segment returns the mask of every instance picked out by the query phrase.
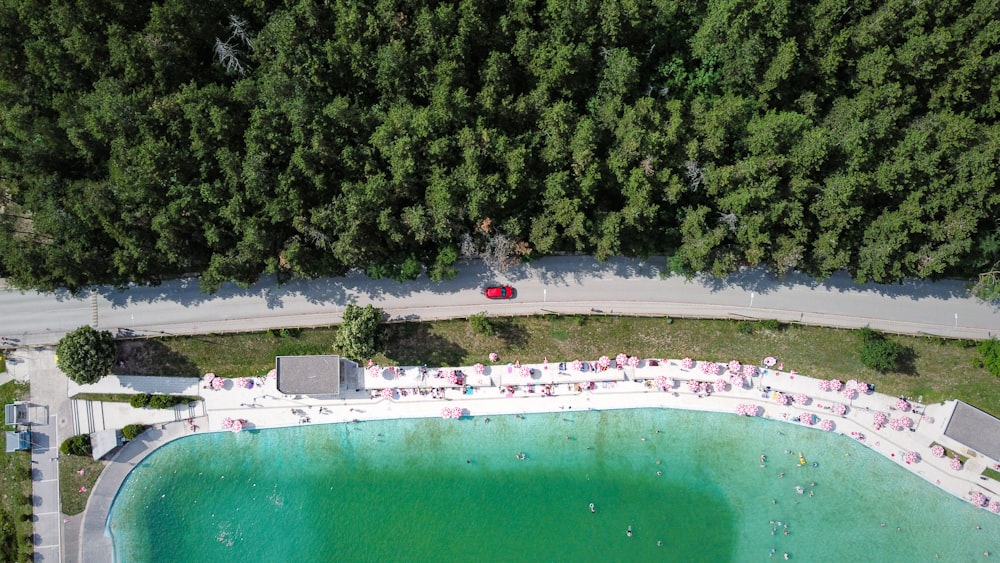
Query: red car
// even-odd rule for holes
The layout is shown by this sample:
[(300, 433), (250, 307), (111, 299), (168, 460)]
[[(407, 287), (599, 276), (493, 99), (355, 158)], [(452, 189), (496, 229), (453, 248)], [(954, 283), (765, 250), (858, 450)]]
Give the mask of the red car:
[(511, 299), (514, 295), (514, 289), (509, 285), (507, 286), (497, 286), (487, 287), (484, 292), (486, 298), (491, 299)]

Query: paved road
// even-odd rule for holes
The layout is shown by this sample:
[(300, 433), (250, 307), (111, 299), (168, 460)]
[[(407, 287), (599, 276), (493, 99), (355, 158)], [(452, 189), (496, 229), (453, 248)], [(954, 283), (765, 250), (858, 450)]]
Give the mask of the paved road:
[[(136, 287), (124, 292), (104, 286), (80, 295), (0, 290), (0, 307), (5, 323), (6, 336), (20, 338), (23, 344), (53, 344), (66, 332), (88, 323), (107, 330), (130, 329), (139, 334), (185, 334), (333, 324), (339, 322), (345, 302), (374, 303), (395, 318), (430, 319), (466, 316), (483, 310), (494, 314), (569, 313), (593, 312), (708, 317), (751, 317), (843, 327), (870, 326), (892, 332), (988, 339), (1000, 329), (1000, 309), (969, 297), (961, 282), (909, 282), (895, 285), (855, 284), (844, 274), (820, 282), (799, 274), (777, 279), (760, 270), (751, 270), (725, 280), (661, 278), (658, 266), (663, 260), (614, 259), (602, 264), (585, 257), (550, 257), (497, 276), (478, 263), (461, 266), (457, 279), (441, 283), (422, 281), (404, 284), (352, 274), (347, 277), (295, 282), (279, 286), (270, 277), (247, 289), (228, 285), (215, 295), (200, 294), (196, 280), (180, 280), (157, 287)], [(508, 302), (489, 302), (482, 297), (481, 288), (491, 282), (508, 282), (517, 288), (517, 298)]]

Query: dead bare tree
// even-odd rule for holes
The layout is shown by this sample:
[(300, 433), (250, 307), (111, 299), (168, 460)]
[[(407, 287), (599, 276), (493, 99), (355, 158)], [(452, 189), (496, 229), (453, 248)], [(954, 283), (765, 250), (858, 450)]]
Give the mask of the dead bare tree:
[(693, 160), (690, 160), (685, 163), (686, 171), (686, 175), (689, 181), (689, 185), (692, 190), (698, 190), (704, 182), (704, 172), (697, 161)]
[(253, 41), (248, 30), (248, 21), (233, 15), (229, 15), (229, 24), (230, 36), (226, 41), (216, 38), (214, 49), (215, 56), (226, 69), (227, 73), (235, 73), (244, 77), (249, 69), (244, 60), (245, 52), (237, 47), (241, 43), (251, 53), (254, 49)]

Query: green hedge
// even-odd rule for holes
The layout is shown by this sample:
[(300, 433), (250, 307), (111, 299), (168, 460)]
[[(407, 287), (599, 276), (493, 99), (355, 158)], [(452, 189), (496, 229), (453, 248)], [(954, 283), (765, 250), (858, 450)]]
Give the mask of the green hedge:
[(88, 456), (92, 455), (91, 442), (89, 434), (82, 434), (80, 435), (74, 436), (64, 441), (60, 447), (60, 452), (65, 455), (71, 455)]
[(122, 431), (123, 437), (127, 440), (133, 440), (143, 432), (146, 430), (147, 426), (140, 424), (129, 424), (124, 427)]

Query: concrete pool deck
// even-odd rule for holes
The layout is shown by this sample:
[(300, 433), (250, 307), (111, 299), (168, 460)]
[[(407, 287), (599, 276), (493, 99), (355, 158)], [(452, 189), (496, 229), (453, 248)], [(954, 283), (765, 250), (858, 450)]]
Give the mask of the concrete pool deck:
[[(461, 407), (466, 416), (486, 416), (565, 411), (606, 410), (630, 408), (666, 408), (735, 413), (739, 404), (758, 405), (760, 417), (802, 425), (792, 421), (808, 414), (835, 423), (832, 432), (850, 437), (954, 496), (967, 500), (976, 490), (995, 500), (1000, 494), (997, 482), (978, 477), (984, 468), (994, 466), (999, 461), (987, 459), (943, 435), (957, 403), (953, 401), (932, 405), (916, 405), (919, 415), (894, 410), (897, 397), (871, 392), (848, 401), (842, 392), (820, 391), (817, 379), (792, 372), (774, 371), (748, 379), (744, 387), (709, 393), (691, 392), (686, 380), (715, 381), (719, 376), (705, 374), (699, 369), (683, 369), (679, 360), (663, 360), (658, 367), (624, 368), (625, 381), (597, 385), (593, 390), (576, 391), (574, 382), (555, 385), (551, 396), (528, 392), (525, 387), (530, 380), (525, 378), (520, 388), (509, 396), (498, 387), (480, 387), (467, 394), (461, 389), (444, 389), (442, 400), (414, 393), (392, 399), (371, 398), (367, 389), (336, 399), (286, 396), (277, 391), (273, 378), (257, 378), (254, 388), (241, 388), (231, 383), (226, 390), (203, 392), (207, 416), (187, 421), (159, 424), (127, 444), (113, 457), (94, 486), (81, 522), (78, 561), (112, 561), (114, 552), (106, 530), (111, 504), (128, 473), (144, 458), (164, 444), (194, 432), (224, 431), (223, 420), (227, 418), (246, 420), (245, 430), (381, 419), (441, 417), (442, 407)], [(875, 412), (885, 413), (889, 419), (907, 415), (915, 421), (912, 430), (894, 430), (887, 424), (877, 431), (872, 420)], [(949, 458), (934, 458), (929, 448), (935, 442), (969, 457), (960, 471), (952, 470)], [(778, 405), (773, 396), (780, 392), (793, 398), (802, 393), (811, 399), (805, 404)], [(651, 382), (660, 375), (675, 379), (673, 388), (663, 392)], [(920, 461), (907, 465), (902, 456), (909, 451), (918, 452)], [(834, 404), (844, 404), (848, 410), (842, 417), (831, 413)], [(554, 369), (553, 364), (523, 364), (537, 370)], [(818, 420), (813, 429), (821, 432)]]

